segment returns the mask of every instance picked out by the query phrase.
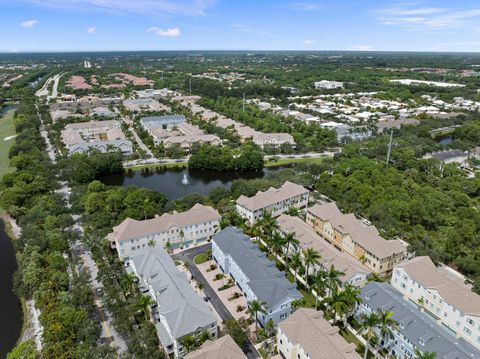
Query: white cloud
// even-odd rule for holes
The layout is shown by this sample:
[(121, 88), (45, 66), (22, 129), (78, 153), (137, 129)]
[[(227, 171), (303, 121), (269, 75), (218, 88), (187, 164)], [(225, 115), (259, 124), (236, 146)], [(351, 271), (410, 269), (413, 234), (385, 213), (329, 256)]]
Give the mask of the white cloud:
[(351, 48), (354, 51), (374, 51), (374, 47), (370, 45), (356, 45)]
[(162, 29), (157, 27), (152, 27), (148, 29), (147, 28), (146, 32), (152, 32), (156, 34), (158, 36), (172, 37), (176, 37), (180, 36), (181, 33), (179, 28)]
[(292, 9), (296, 10), (305, 11), (317, 11), (321, 9), (322, 7), (319, 3), (315, 2), (295, 2), (290, 5)]
[(37, 20), (26, 20), (28, 21), (23, 21), (21, 24), (22, 27), (28, 28), (32, 28), (40, 22)]
[(393, 25), (402, 26), (410, 30), (442, 30), (466, 27), (477, 24), (480, 16), (480, 9), (462, 10), (449, 10), (445, 8), (427, 7), (414, 8), (390, 7), (374, 12), (375, 15), (380, 22), (386, 25)]
[(14, 48), (7, 51), (10, 53), (17, 53), (21, 52), (17, 49)]
[(81, 10), (89, 11), (96, 10), (118, 13), (137, 13), (147, 15), (174, 15), (197, 16), (204, 16), (206, 9), (213, 5), (216, 0), (21, 0), (22, 2), (50, 8), (76, 11)]
[(88, 27), (86, 30), (87, 33), (91, 35), (95, 34), (96, 32), (96, 26), (91, 26), (93, 27)]
[(305, 41), (304, 39), (304, 44), (309, 45), (315, 44), (316, 41), (311, 39), (306, 39)]

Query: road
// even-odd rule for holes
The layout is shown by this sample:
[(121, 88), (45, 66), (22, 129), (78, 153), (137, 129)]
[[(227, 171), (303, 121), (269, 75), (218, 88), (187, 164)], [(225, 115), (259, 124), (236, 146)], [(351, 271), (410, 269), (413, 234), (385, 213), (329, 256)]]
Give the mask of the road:
[(133, 121), (130, 119), (122, 116), (122, 121), (129, 127), (129, 131), (131, 132), (140, 148), (146, 152), (152, 159), (156, 159), (154, 155), (149, 148), (145, 145), (132, 126), (133, 126)]
[[(189, 249), (177, 254), (171, 256), (175, 260), (179, 260), (188, 263), (188, 269), (191, 273), (197, 282), (203, 283), (204, 287), (203, 291), (217, 312), (220, 316), (222, 320), (234, 319), (228, 310), (208, 282), (203, 276), (194, 263), (193, 258), (197, 255), (210, 249), (212, 244), (208, 243), (207, 244)], [(261, 357), (249, 339), (246, 346), (247, 358), (252, 359), (260, 358)]]
[[(36, 94), (37, 97), (47, 97), (47, 100), (51, 99), (55, 99), (58, 95), (58, 87), (59, 81), (62, 75), (63, 74), (56, 74), (52, 77), (48, 78), (42, 87), (42, 88), (37, 91)], [(50, 95), (48, 88), (52, 82), (53, 80), (53, 85), (52, 92)]]
[[(77, 266), (77, 271), (85, 271), (91, 276), (90, 286), (92, 290), (97, 311), (101, 320), (102, 332), (102, 337), (111, 338), (110, 345), (117, 348), (120, 353), (124, 352), (127, 347), (124, 340), (113, 327), (111, 315), (104, 309), (102, 301), (97, 293), (97, 289), (102, 287), (101, 283), (97, 281), (98, 269), (92, 257), (91, 253), (81, 241), (77, 241), (71, 248), (71, 254), (80, 257), (82, 264)], [(37, 115), (41, 123), (41, 135), (45, 140), (49, 157), (55, 162), (56, 160), (56, 154), (51, 144), (40, 113), (36, 104)], [(67, 182), (59, 182), (60, 188), (54, 192), (64, 195), (67, 206), (70, 207), (69, 200), (72, 192)], [(75, 223), (73, 228), (83, 234), (84, 231), (80, 223), (80, 216), (72, 216)]]

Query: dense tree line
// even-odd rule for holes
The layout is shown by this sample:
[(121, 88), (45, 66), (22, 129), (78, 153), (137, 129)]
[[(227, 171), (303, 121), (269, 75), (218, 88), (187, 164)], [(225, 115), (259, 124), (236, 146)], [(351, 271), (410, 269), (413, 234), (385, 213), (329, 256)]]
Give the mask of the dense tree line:
[(245, 144), (240, 147), (238, 151), (226, 146), (222, 147), (207, 145), (202, 145), (197, 153), (191, 155), (188, 165), (190, 169), (197, 170), (231, 171), (257, 171), (263, 169), (264, 164), (262, 150), (251, 144)]

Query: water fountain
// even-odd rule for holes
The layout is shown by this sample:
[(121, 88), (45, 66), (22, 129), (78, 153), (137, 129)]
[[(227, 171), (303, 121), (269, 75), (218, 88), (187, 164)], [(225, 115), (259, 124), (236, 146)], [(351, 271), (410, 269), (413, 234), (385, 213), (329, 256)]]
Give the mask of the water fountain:
[(183, 185), (188, 185), (189, 183), (187, 176), (187, 174), (184, 174), (183, 177), (182, 181), (181, 181)]

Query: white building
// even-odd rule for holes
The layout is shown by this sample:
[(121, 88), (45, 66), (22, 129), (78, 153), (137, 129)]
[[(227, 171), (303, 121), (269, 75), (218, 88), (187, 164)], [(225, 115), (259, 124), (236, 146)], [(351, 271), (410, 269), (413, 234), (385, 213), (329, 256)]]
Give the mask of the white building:
[(395, 267), (391, 281), (392, 286), (403, 294), (404, 298), (420, 307), (434, 318), (442, 327), (456, 336), (463, 338), (480, 349), (480, 296), (472, 291), (472, 286), (465, 283), (465, 279), (458, 273), (444, 266), (436, 267), (429, 257), (424, 256), (414, 258), (399, 264)]
[(277, 339), (277, 348), (281, 357), (285, 359), (358, 359), (362, 358), (356, 352), (356, 348), (355, 344), (349, 344), (339, 333), (339, 328), (331, 325), (328, 321), (323, 318), (323, 312), (313, 309), (301, 308), (280, 324), (278, 328)]
[(281, 187), (277, 188), (270, 187), (269, 189), (263, 192), (259, 191), (252, 197), (240, 196), (236, 202), (236, 208), (241, 217), (246, 218), (250, 225), (252, 225), (258, 220), (262, 218), (265, 212), (270, 212), (272, 216), (276, 217), (282, 214), (292, 207), (299, 209), (305, 209), (308, 205), (309, 191), (302, 186), (288, 181), (286, 181)]
[(189, 210), (184, 212), (171, 214), (166, 213), (151, 219), (140, 221), (129, 218), (125, 219), (122, 223), (112, 229), (114, 231), (107, 236), (113, 247), (117, 249), (120, 260), (128, 262), (133, 255), (146, 250), (154, 246), (161, 246), (168, 249), (193, 246), (203, 243), (211, 239), (214, 234), (218, 231), (221, 217), (217, 211), (211, 207), (197, 204)]
[(157, 303), (150, 308), (153, 320), (159, 340), (165, 352), (175, 358), (182, 358), (186, 351), (181, 342), (182, 338), (187, 335), (200, 336), (203, 332), (207, 332), (210, 338), (217, 338), (217, 322), (213, 313), (206, 303), (194, 291), (185, 272), (179, 271), (171, 257), (162, 249), (162, 248), (156, 247), (147, 252), (139, 253), (133, 257), (127, 271), (133, 272), (139, 280), (140, 288), (143, 294), (148, 295)]
[(239, 289), (249, 302), (257, 300), (264, 304), (265, 313), (257, 313), (257, 321), (263, 326), (270, 320), (277, 324), (289, 316), (293, 311), (292, 302), (303, 297), (296, 289), (296, 285), (287, 280), (284, 273), (279, 271), (273, 262), (269, 261), (264, 253), (259, 250), (257, 244), (251, 242), (250, 237), (246, 236), (240, 228), (228, 227), (213, 237), (212, 246), (212, 255), (221, 270), (226, 274), (231, 276)]
[(330, 89), (343, 88), (343, 82), (334, 81), (322, 80), (314, 83), (315, 89)]

